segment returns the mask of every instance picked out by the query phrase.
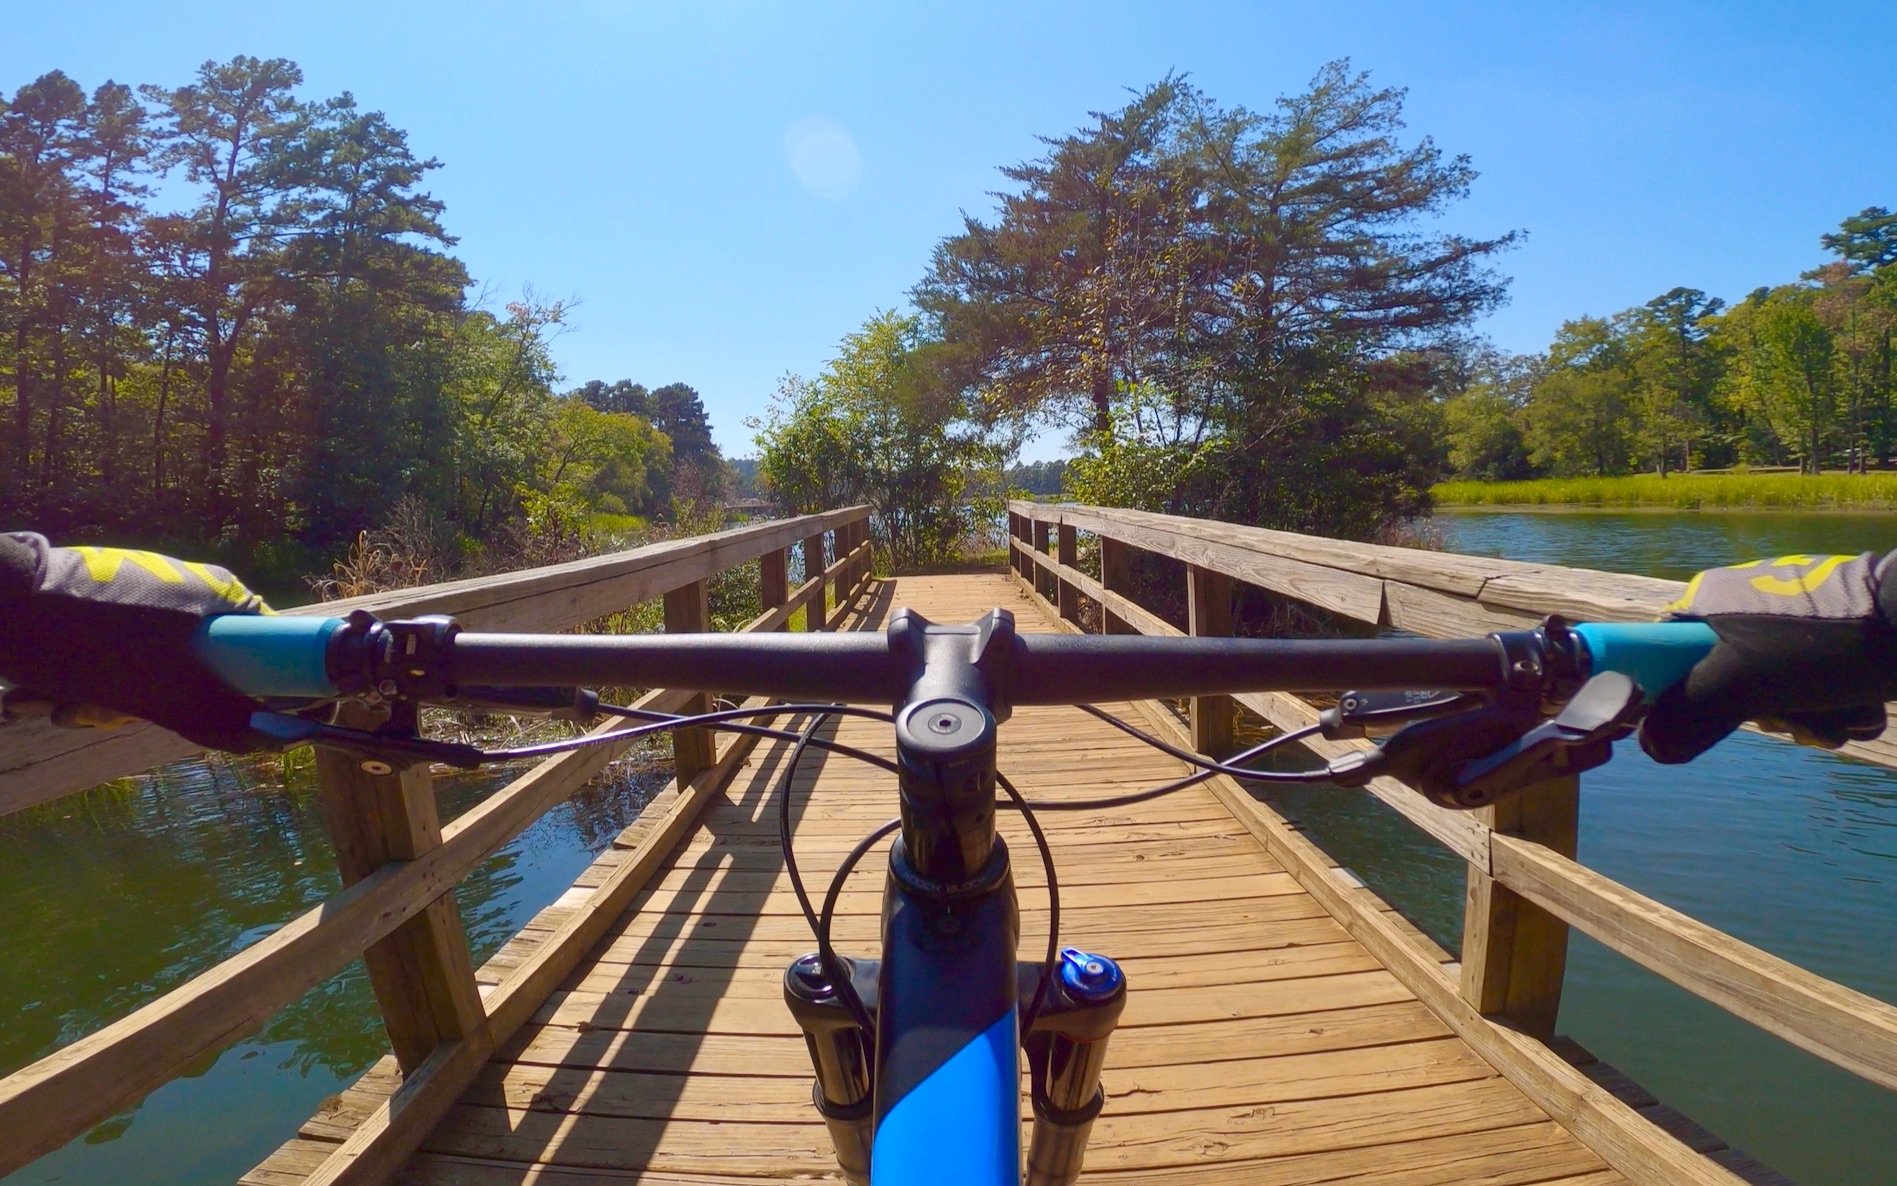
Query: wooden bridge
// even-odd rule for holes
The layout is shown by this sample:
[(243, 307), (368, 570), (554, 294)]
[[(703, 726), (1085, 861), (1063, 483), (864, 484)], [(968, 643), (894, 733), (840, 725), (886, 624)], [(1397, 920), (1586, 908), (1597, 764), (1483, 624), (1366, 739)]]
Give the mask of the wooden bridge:
[[(1897, 1087), (1897, 1009), (1815, 976), (1671, 910), (1574, 863), (1579, 787), (1569, 778), (1477, 814), (1448, 813), (1387, 780), (1368, 789), (1468, 862), (1464, 950), (1443, 952), (1272, 809), (1226, 778), (1141, 806), (1047, 817), (1063, 889), (1063, 938), (1122, 958), (1132, 987), (1086, 1165), (1089, 1182), (1601, 1185), (1783, 1182), (1554, 1033), (1570, 925), (1744, 1019), (1885, 1087)], [(647, 1182), (679, 1186), (837, 1178), (825, 1131), (810, 1107), (807, 1055), (779, 994), (783, 965), (812, 944), (784, 878), (768, 796), (786, 756), (784, 744), (696, 729), (676, 744), (677, 778), (579, 879), (481, 968), (473, 968), (453, 896), (460, 878), (593, 776), (618, 752), (612, 745), (553, 758), (443, 827), (425, 769), (376, 777), (337, 752), (318, 756), (345, 891), (213, 969), (115, 1023), (0, 1081), (0, 1175), (62, 1145), (243, 1036), (354, 959), (364, 958), (386, 1022), (392, 1053), (252, 1171), (245, 1184)], [(1004, 605), (1024, 630), (1182, 631), (1127, 595), (1137, 550), (1180, 564), (1190, 633), (1229, 633), (1234, 582), (1250, 583), (1348, 617), (1436, 637), (1528, 625), (1550, 611), (1593, 620), (1646, 620), (1679, 589), (1667, 581), (1357, 544), (1120, 510), (1012, 503), (1010, 572), (873, 579), (864, 508), (761, 524), (584, 562), (319, 607), (451, 613), (482, 630), (561, 630), (661, 597), (668, 631), (705, 629), (710, 578), (755, 564), (765, 612), (745, 629), (877, 629), (900, 604), (952, 622)], [(1022, 709), (1002, 731), (1001, 765), (1035, 798), (1090, 797), (1177, 778), (1185, 767), (1075, 709)], [(0, 727), (0, 811), (14, 810), (190, 753), (183, 741), (150, 727), (105, 736), (22, 724)], [(837, 759), (811, 760), (793, 788), (796, 844), (813, 880), (895, 808), (881, 773)], [(1285, 729), (1314, 719), (1310, 704), (1281, 694), (1106, 706), (1124, 718), (1215, 754), (1230, 749), (1236, 708)], [(837, 932), (844, 951), (874, 950), (880, 879), (871, 871), (845, 893)], [(1025, 951), (1048, 921), (1039, 867), (1020, 861)], [(829, 729), (848, 744), (888, 752), (888, 727), (849, 719)], [(691, 708), (693, 696), (654, 690), (639, 703), (663, 711)], [(1890, 738), (1852, 751), (1897, 766)], [(791, 584), (793, 547), (809, 579)]]

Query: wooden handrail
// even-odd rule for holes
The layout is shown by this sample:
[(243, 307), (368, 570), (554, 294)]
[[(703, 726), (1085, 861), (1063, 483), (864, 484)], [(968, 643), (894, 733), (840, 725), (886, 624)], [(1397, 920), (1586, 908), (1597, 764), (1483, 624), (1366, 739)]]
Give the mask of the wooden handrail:
[[(254, 1032), (275, 1013), (416, 919), (474, 869), (621, 754), (627, 742), (604, 744), (552, 757), (439, 830), (439, 841), (411, 858), (387, 861), (323, 904), (150, 1004), (0, 1080), (0, 1177), (81, 1134), (210, 1055)], [(548, 630), (585, 622), (710, 576), (832, 529), (844, 536), (835, 561), (742, 628), (747, 631), (781, 630), (802, 607), (812, 630), (828, 628), (825, 591), (834, 584), (840, 609), (847, 608), (870, 572), (867, 508), (855, 507), (499, 577), (489, 584), (465, 581), (310, 607), (304, 613), (366, 608), (387, 615), (448, 611), (483, 629)], [(517, 991), (488, 995), (481, 1030), (439, 1042), (409, 1075), (411, 1091), (452, 1099), (478, 1071), (488, 1051), (523, 1017)], [(739, 736), (700, 775), (682, 781), (700, 798), (722, 787), (750, 746)], [(691, 694), (656, 689), (636, 703), (652, 711), (677, 711)], [(0, 774), (0, 803), (29, 799), (52, 783), (34, 782), (37, 791), (8, 799), (7, 780), (24, 774)], [(384, 1149), (355, 1168), (339, 1167), (336, 1180), (346, 1180), (388, 1155)], [(624, 731), (628, 722), (613, 720), (594, 729), (595, 736)], [(130, 745), (110, 752), (110, 761), (127, 761), (141, 751)], [(451, 939), (465, 971), (465, 944), (456, 925)]]
[[(1124, 509), (1011, 501), (1008, 505), (1013, 570), (1051, 613), (1058, 609), (1036, 584), (1071, 589), (1141, 634), (1178, 635), (1179, 629), (1041, 547), (1052, 529), (1072, 528), (1206, 569), (1361, 620), (1436, 637), (1463, 637), (1535, 622), (1550, 612), (1599, 621), (1651, 621), (1684, 587), (1678, 582), (1592, 570), (1347, 542)], [(1897, 1089), (1897, 1007), (1817, 976), (1673, 910), (1576, 863), (1533, 838), (1492, 829), (1472, 814), (1446, 811), (1389, 779), (1368, 789), (1466, 860), (1473, 871), (1703, 998), (1867, 1080)], [(1236, 699), (1281, 729), (1312, 724), (1317, 709), (1293, 695), (1278, 693)], [(1897, 768), (1897, 746), (1890, 732), (1875, 742), (1847, 747), (1846, 754)], [(1368, 742), (1327, 742), (1315, 738), (1306, 743), (1326, 757)], [(1465, 934), (1465, 956), (1497, 937)]]
[[(1208, 784), (1216, 798), (1355, 939), (1469, 1045), (1534, 1102), (1629, 1179), (1644, 1186), (1746, 1186), (1746, 1179), (1695, 1151), (1587, 1077), (1539, 1039), (1484, 1015), (1466, 1000), (1453, 963), (1445, 965), (1442, 951), (1388, 908), (1356, 878), (1336, 866), (1306, 835), (1225, 775), (1215, 775)], [(1180, 745), (1190, 744), (1190, 735), (1179, 720), (1157, 704), (1137, 704), (1156, 730)], [(1050, 614), (1057, 608), (1022, 578), (1025, 593)], [(1180, 634), (1162, 620), (1160, 634)], [(1078, 626), (1062, 620), (1061, 627), (1078, 633)], [(1014, 557), (1025, 566), (1029, 560), (1017, 551)]]
[[(469, 628), (490, 631), (554, 631), (566, 629), (640, 603), (809, 537), (865, 519), (868, 508), (857, 506), (824, 513), (762, 523), (568, 563), (295, 608), (285, 613), (329, 616), (363, 608), (384, 617), (450, 614)], [(62, 728), (35, 719), (0, 725), (0, 815), (200, 753), (202, 748), (155, 726), (141, 725), (110, 732)]]
[(1816, 975), (1650, 899), (1538, 844), (1500, 833), (1492, 837), (1495, 878), (1620, 953), (1753, 1024), (1883, 1087), (1897, 1090), (1897, 1007)]
[[(1163, 556), (1223, 571), (1234, 578), (1366, 622), (1403, 629), (1429, 637), (1468, 637), (1531, 625), (1552, 613), (1583, 621), (1652, 622), (1685, 590), (1684, 582), (1598, 570), (1368, 544), (1132, 510), (1010, 500), (1008, 512), (1027, 524), (1066, 524)], [(1836, 752), (1874, 764), (1897, 769), (1897, 722), (1880, 737), (1869, 742), (1850, 742)]]

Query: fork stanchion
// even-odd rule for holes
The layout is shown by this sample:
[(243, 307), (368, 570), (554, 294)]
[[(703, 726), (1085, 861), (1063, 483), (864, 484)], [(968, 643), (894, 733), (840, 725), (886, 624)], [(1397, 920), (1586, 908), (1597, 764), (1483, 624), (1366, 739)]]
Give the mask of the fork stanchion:
[[(819, 956), (814, 953), (796, 959), (785, 973), (784, 988), (785, 1001), (803, 1033), (815, 1072), (813, 1104), (826, 1123), (842, 1173), (852, 1186), (868, 1185), (874, 1132), (872, 1085), (873, 1065), (868, 1038), (821, 967)], [(869, 1009), (875, 1009), (878, 961), (843, 959), (859, 997)]]
[(1109, 1040), (1125, 1003), (1125, 975), (1113, 960), (1071, 948), (1062, 950), (1057, 982), (1049, 986), (1044, 1007), (1025, 1043), (1030, 1062), (1034, 1121), (1027, 1162), (1026, 1186), (1070, 1186), (1080, 1175), (1092, 1125), (1105, 1103), (1100, 1079)]

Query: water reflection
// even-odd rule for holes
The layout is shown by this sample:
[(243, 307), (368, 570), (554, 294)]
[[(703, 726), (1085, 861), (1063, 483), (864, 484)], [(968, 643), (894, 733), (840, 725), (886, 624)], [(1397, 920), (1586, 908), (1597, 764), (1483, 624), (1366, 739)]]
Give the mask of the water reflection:
[(1751, 559), (1803, 552), (1827, 553), (1886, 552), (1897, 548), (1897, 515), (1843, 512), (1805, 513), (1700, 512), (1576, 510), (1535, 513), (1457, 511), (1438, 515), (1437, 522), (1446, 528), (1449, 550), (1533, 562), (1553, 563), (1684, 580), (1702, 569)]
[[(0, 1074), (17, 1068), (111, 1022), (207, 969), (341, 888), (307, 754), (284, 771), (217, 759), (175, 766), (0, 820), (0, 947), (8, 971), (0, 980), (0, 1015), (14, 1020), (0, 1032)], [(256, 1035), (156, 1092), (135, 1111), (102, 1124), (84, 1139), (4, 1179), (5, 1186), (61, 1182), (202, 1185), (231, 1182), (295, 1132), (297, 1125), (386, 1051), (386, 1037), (359, 962), (307, 993)], [(554, 897), (632, 820), (665, 779), (645, 753), (620, 762), (610, 778), (563, 803), (469, 875), (456, 895), (478, 964)], [(459, 815), (519, 772), (502, 770), (440, 781), (437, 795), (444, 821)]]

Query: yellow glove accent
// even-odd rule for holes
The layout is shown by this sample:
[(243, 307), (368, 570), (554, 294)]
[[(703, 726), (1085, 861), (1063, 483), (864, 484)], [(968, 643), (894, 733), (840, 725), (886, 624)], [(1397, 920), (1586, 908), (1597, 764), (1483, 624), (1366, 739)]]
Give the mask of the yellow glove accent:
[(1765, 593), (1783, 596), (1799, 596), (1810, 593), (1825, 583), (1839, 566), (1856, 558), (1849, 555), (1833, 555), (1819, 560), (1803, 555), (1794, 555), (1781, 558), (1773, 563), (1773, 568), (1813, 566), (1804, 574), (1787, 579), (1764, 574), (1749, 581), (1753, 588)]
[(184, 584), (184, 577), (165, 556), (150, 552), (115, 548), (103, 548), (83, 545), (76, 548), (83, 558), (89, 575), (98, 583), (108, 584), (115, 580), (123, 564), (129, 561), (166, 584)]

